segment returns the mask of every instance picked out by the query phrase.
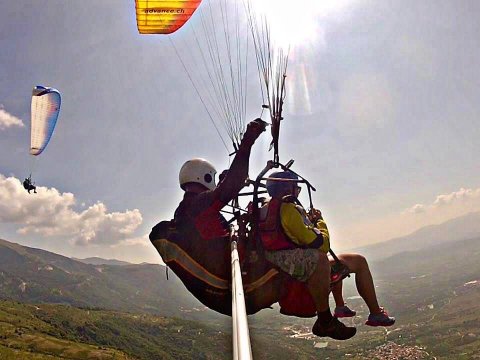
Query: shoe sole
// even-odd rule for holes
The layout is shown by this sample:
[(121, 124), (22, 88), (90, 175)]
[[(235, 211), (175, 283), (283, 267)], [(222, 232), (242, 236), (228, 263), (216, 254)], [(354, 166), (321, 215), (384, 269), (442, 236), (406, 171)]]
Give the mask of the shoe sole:
[(386, 327), (391, 326), (395, 324), (395, 321), (394, 321), (390, 323), (384, 323), (372, 321), (367, 320), (365, 323), (366, 325), (374, 327), (380, 327), (378, 326)]
[(345, 318), (354, 317), (356, 316), (356, 312), (355, 314), (334, 314), (334, 317), (339, 318)]
[(356, 327), (353, 331), (353, 333), (347, 337), (342, 338), (336, 337), (332, 337), (333, 334), (320, 333), (318, 332), (316, 333), (312, 328), (312, 333), (317, 336), (320, 337), (327, 337), (331, 338), (335, 340), (339, 340), (342, 341), (347, 340), (355, 336), (357, 330)]
[(355, 312), (350, 312), (352, 313), (347, 314), (349, 313), (334, 313), (333, 316), (335, 316), (338, 320), (338, 318), (353, 317), (358, 314)]

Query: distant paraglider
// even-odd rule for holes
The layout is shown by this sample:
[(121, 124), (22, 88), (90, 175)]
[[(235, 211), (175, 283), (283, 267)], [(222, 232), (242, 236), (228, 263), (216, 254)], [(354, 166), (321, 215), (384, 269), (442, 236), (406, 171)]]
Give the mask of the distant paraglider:
[[(41, 86), (35, 86), (32, 91), (31, 108), (31, 129), (30, 154), (36, 157), (44, 151), (50, 141), (56, 125), (60, 109), (61, 101), (61, 96), (59, 91), (53, 88)], [(32, 190), (36, 193), (36, 188), (30, 174), (30, 176), (24, 180), (23, 185), (25, 189), (29, 192)]]
[(34, 193), (38, 193), (36, 191), (36, 187), (34, 183), (33, 181), (32, 183), (31, 175), (23, 181), (23, 185), (25, 189), (26, 190), (27, 190), (30, 195), (30, 191), (34, 190)]

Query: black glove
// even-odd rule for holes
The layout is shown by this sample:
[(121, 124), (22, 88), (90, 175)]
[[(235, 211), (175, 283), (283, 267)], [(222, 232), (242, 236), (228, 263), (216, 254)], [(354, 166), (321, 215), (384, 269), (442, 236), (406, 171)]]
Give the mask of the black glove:
[(262, 132), (264, 132), (268, 123), (259, 118), (257, 118), (249, 123), (247, 126), (245, 133), (242, 139), (241, 146), (246, 146), (251, 147)]

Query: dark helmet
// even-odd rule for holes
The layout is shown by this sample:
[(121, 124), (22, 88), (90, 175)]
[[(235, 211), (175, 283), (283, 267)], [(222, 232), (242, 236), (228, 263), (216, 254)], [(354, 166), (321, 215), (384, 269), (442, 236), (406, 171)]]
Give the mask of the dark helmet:
[(277, 197), (282, 196), (288, 193), (292, 188), (293, 183), (297, 186), (297, 182), (290, 181), (272, 180), (275, 179), (298, 180), (298, 176), (290, 171), (282, 171), (278, 172), (275, 172), (269, 175), (269, 178), (266, 183), (267, 192), (273, 197)]

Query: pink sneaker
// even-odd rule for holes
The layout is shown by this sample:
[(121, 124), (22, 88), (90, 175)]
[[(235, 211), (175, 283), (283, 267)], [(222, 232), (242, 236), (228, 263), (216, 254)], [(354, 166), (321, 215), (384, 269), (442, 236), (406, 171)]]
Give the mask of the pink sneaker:
[(338, 307), (336, 307), (334, 312), (334, 316), (338, 318), (354, 317), (356, 315), (356, 311), (352, 310), (346, 305)]
[(394, 317), (390, 317), (386, 311), (385, 312), (384, 308), (380, 308), (381, 312), (378, 314), (370, 314), (367, 321), (365, 323), (366, 325), (373, 326), (390, 326), (394, 324), (395, 323), (395, 319)]

